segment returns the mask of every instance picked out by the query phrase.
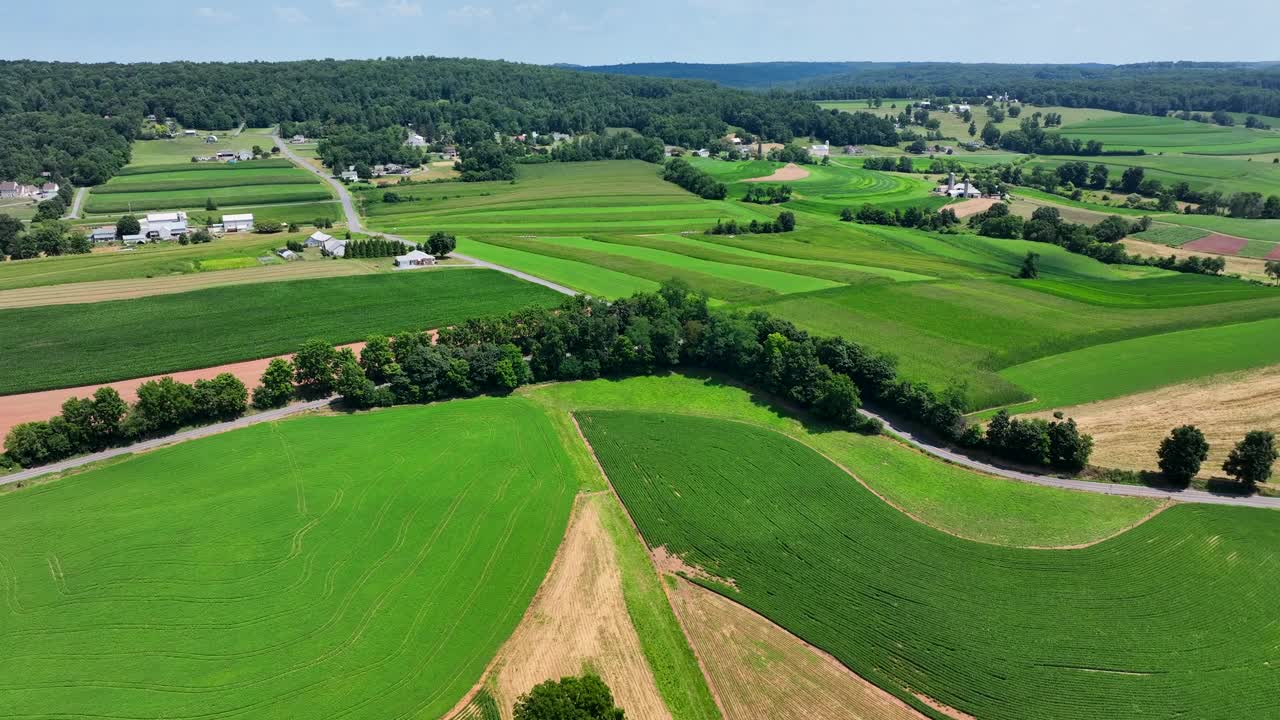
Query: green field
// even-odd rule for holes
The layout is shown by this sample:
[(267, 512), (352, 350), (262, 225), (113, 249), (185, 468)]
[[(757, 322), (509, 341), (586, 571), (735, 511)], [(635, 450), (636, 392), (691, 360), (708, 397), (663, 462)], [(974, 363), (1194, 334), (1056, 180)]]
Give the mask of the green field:
[(109, 467), (0, 497), (0, 585), (6, 604), (0, 616), (0, 660), (24, 670), (3, 680), (4, 712), (12, 716), (82, 717), (103, 711), (122, 717), (390, 718), (440, 717), (470, 689), (520, 619), (547, 571), (564, 532), (575, 487), (559, 440), (540, 407), (519, 399), (481, 399), (348, 417), (312, 417), (262, 425), (156, 451)]
[(1239, 254), (1248, 257), (1265, 258), (1280, 246), (1280, 220), (1243, 219), (1218, 216), (1186, 215), (1161, 215), (1156, 217), (1159, 221), (1245, 238), (1250, 241)]
[(856, 468), (860, 478), (893, 504), (930, 525), (958, 536), (1001, 545), (1042, 547), (1087, 543), (1112, 535), (1137, 522), (1156, 506), (1153, 500), (1068, 491), (996, 478), (938, 461), (886, 436), (870, 436), (805, 425), (781, 405), (757, 392), (739, 386), (717, 375), (674, 374), (665, 376), (550, 384), (520, 390), (521, 394), (562, 411), (628, 410), (683, 414), (734, 420), (781, 432), (816, 449), (848, 468)]
[[(317, 218), (324, 218), (340, 225), (346, 221), (340, 204), (336, 201), (286, 203), (282, 204), (236, 206), (221, 205), (216, 211), (206, 211), (203, 198), (200, 202), (186, 207), (164, 207), (165, 211), (180, 210), (188, 212), (190, 219), (198, 224), (207, 219), (218, 222), (223, 214), (236, 214), (247, 213), (254, 214), (256, 220), (269, 220), (281, 223), (311, 224)], [(141, 212), (133, 213), (124, 211), (102, 215), (96, 215), (81, 221), (80, 224), (87, 228), (113, 224), (122, 216), (128, 214), (141, 215)]]
[[(274, 144), (270, 136), (271, 128), (248, 128), (238, 134), (233, 130), (199, 131), (195, 137), (182, 136), (172, 139), (145, 140), (134, 142), (131, 147), (132, 153), (130, 166), (169, 164), (187, 162), (194, 156), (212, 156), (221, 151), (231, 151), (252, 150), (254, 144), (268, 150)], [(218, 143), (205, 143), (205, 137), (211, 133), (218, 137)]]
[(300, 184), (291, 183), (282, 185), (251, 185), (240, 187), (220, 187), (197, 190), (173, 190), (142, 192), (115, 192), (107, 194), (91, 193), (85, 204), (85, 212), (92, 214), (117, 214), (131, 212), (141, 212), (174, 208), (204, 208), (207, 200), (212, 199), (219, 208), (230, 207), (323, 201), (332, 198), (329, 190), (318, 183)]
[(1054, 551), (1017, 549), (973, 542), (940, 533), (894, 510), (816, 452), (771, 431), (710, 419), (625, 412), (591, 412), (578, 415), (599, 459), (650, 547), (662, 546), (712, 577), (694, 580), (770, 618), (930, 717), (945, 717), (922, 701), (925, 697), (973, 716), (995, 720), (1178, 717), (1230, 720), (1269, 714), (1280, 630), (1272, 620), (1280, 576), (1270, 571), (1280, 528), (1270, 510), (1179, 505), (1116, 537), (1083, 549)]
[(1015, 406), (1018, 412), (1073, 405), (1140, 392), (1201, 377), (1280, 363), (1280, 317), (1257, 321), (1154, 335), (1083, 348), (1069, 352), (1047, 356), (1002, 370), (1001, 377), (1026, 389), (1036, 399), (1031, 404)]
[(1125, 115), (1121, 116), (1066, 123), (1058, 132), (1065, 137), (1101, 141), (1106, 149), (1111, 151), (1144, 149), (1149, 153), (1159, 151), (1211, 155), (1241, 155), (1280, 152), (1280, 138), (1274, 133), (1240, 127), (1226, 127), (1166, 117)]
[(1175, 225), (1160, 224), (1151, 226), (1148, 230), (1133, 234), (1132, 237), (1146, 241), (1176, 247), (1210, 234), (1207, 230)]
[(616, 298), (626, 297), (638, 292), (655, 291), (660, 285), (656, 282), (583, 262), (535, 253), (464, 238), (458, 241), (458, 251), (466, 255), (506, 266), (517, 267), (524, 271), (595, 297)]
[(7, 370), (0, 378), (0, 395), (113, 381), (293, 352), (306, 339), (319, 336), (335, 343), (356, 341), (373, 332), (389, 334), (404, 330), (442, 327), (473, 317), (515, 310), (530, 305), (556, 305), (562, 296), (548, 289), (490, 270), (450, 269), (427, 272), (381, 274), (211, 288), (191, 292), (81, 305), (63, 305), (0, 310), (0, 326), (10, 328), (6, 342), (0, 348), (0, 364)]

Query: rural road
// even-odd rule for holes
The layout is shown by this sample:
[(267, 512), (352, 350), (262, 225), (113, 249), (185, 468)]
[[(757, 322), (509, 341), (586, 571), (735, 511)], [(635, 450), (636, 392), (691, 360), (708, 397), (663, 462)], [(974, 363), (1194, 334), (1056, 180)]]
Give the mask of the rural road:
[(88, 192), (88, 188), (82, 187), (76, 189), (74, 196), (72, 205), (63, 219), (78, 219), (80, 215), (84, 199)]
[(46, 474), (55, 473), (126, 454), (142, 452), (160, 447), (185, 441), (209, 436), (265, 422), (275, 421), (299, 413), (327, 407), (332, 401), (332, 397), (318, 400), (296, 403), (280, 408), (242, 417), (234, 420), (195, 428), (172, 435), (136, 443), (130, 446), (115, 448), (5, 475), (0, 477), (0, 485), (6, 485), (38, 477)]
[[(280, 138), (277, 131), (271, 136), (276, 145), (281, 148), (282, 153), (296, 165), (307, 170), (329, 184), (336, 192), (342, 205), (348, 228), (353, 232), (368, 233), (374, 232), (365, 228), (355, 207), (351, 195), (341, 181), (305, 162)], [(498, 271), (570, 296), (578, 294), (575, 290), (518, 270), (455, 252), (450, 256), (476, 265)], [(416, 246), (416, 244), (401, 237), (386, 233), (378, 233), (389, 239)]]

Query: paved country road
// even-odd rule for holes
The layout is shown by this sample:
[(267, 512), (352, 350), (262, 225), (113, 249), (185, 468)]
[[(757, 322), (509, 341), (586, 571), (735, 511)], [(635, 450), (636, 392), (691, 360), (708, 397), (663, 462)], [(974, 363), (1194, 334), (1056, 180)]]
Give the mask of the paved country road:
[[(365, 228), (355, 207), (351, 195), (341, 181), (305, 162), (279, 137), (278, 132), (272, 135), (272, 139), (286, 157), (299, 166), (318, 176), (335, 190), (342, 205), (348, 227), (352, 232), (369, 233), (375, 232)], [(578, 294), (575, 290), (518, 270), (455, 252), (452, 257), (514, 276), (526, 281), (546, 287), (560, 293), (571, 296)], [(416, 246), (416, 244), (401, 237), (386, 233), (378, 233), (389, 239)]]
[(82, 187), (76, 189), (73, 199), (73, 203), (68, 212), (64, 215), (64, 219), (75, 219), (79, 218), (84, 199), (88, 192), (88, 188)]

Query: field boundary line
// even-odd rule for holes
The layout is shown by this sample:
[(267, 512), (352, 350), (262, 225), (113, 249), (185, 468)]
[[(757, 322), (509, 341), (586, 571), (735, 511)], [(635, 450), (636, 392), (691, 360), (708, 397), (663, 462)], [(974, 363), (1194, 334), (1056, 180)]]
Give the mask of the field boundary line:
[(652, 551), (626, 505), (622, 500), (607, 473), (599, 461), (593, 446), (582, 431), (575, 412), (567, 411), (579, 437), (598, 468), (608, 487), (608, 492), (621, 509), (628, 522), (644, 547), (649, 566), (657, 578), (658, 583), (662, 590), (665, 600), (675, 616), (686, 644), (693, 655), (721, 718), (729, 718), (724, 704), (714, 684), (711, 680), (706, 665), (691, 639), (682, 619), (675, 609), (675, 605), (672, 601), (671, 592), (662, 573), (653, 561)]

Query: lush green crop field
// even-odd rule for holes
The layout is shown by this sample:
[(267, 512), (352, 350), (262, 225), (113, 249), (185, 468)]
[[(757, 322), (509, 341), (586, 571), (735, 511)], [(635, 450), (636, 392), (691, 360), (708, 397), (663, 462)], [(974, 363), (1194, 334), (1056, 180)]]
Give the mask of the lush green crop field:
[[(1260, 157), (1212, 157), (1204, 155), (1171, 154), (1096, 158), (1084, 158), (1092, 165), (1100, 162), (1109, 168), (1110, 177), (1120, 177), (1128, 167), (1141, 167), (1144, 171), (1144, 177), (1157, 179), (1168, 187), (1183, 181), (1196, 190), (1218, 190), (1226, 193), (1256, 191), (1265, 195), (1274, 193), (1280, 181), (1280, 167)], [(1045, 156), (1031, 160), (1028, 164), (1032, 166), (1056, 167), (1066, 162), (1078, 161), (1083, 158), (1065, 156)], [(1113, 198), (1119, 199), (1123, 196), (1112, 193)]]
[(321, 337), (336, 343), (356, 341), (371, 333), (442, 327), (472, 317), (514, 310), (531, 304), (556, 305), (562, 297), (551, 290), (490, 270), (449, 269), (427, 272), (382, 274), (225, 287), (93, 304), (34, 307), (0, 311), (0, 325), (8, 329), (8, 337), (0, 348), (0, 365), (7, 369), (0, 379), (0, 395), (117, 380), (288, 353), (308, 338)]
[[(901, 372), (908, 378), (925, 380), (938, 389), (951, 383), (964, 387), (972, 409), (1028, 400), (1039, 393), (1020, 387), (1023, 375), (994, 372), (1012, 365), (1097, 344), (1158, 333), (1273, 317), (1280, 311), (1280, 295), (1263, 288), (1230, 285), (1227, 280), (1191, 288), (1181, 279), (1104, 283), (1072, 278), (1047, 278), (1043, 281), (956, 281), (853, 286), (810, 294), (783, 296), (760, 306), (813, 332), (848, 337), (897, 356)], [(1194, 291), (1199, 301), (1215, 300), (1208, 308), (1187, 304), (1180, 294)]]
[(1119, 536), (1085, 549), (1055, 551), (1016, 549), (963, 540), (933, 530), (892, 509), (816, 452), (773, 432), (718, 420), (621, 412), (580, 413), (582, 427), (650, 548), (661, 546), (715, 577), (695, 580), (767, 616), (931, 717), (944, 717), (920, 700), (923, 696), (973, 716), (992, 720), (1181, 717), (1227, 720), (1269, 714), (1280, 628), (1272, 620), (1280, 576), (1270, 571), (1280, 530), (1272, 511), (1206, 506), (1177, 506)]
[(299, 203), (330, 199), (331, 195), (328, 189), (318, 183), (307, 184), (257, 185), (212, 188), (201, 190), (171, 190), (147, 192), (119, 192), (107, 194), (91, 193), (85, 204), (85, 213), (106, 214), (180, 208), (204, 208), (206, 200), (211, 199), (219, 206), (266, 205), (282, 203)]
[[(856, 208), (865, 203), (886, 207), (919, 206), (934, 210), (945, 204), (947, 200), (931, 193), (935, 183), (913, 175), (883, 172), (862, 169), (862, 159), (835, 157), (830, 165), (803, 165), (809, 176), (803, 179), (769, 184), (790, 185), (796, 194), (784, 207), (793, 210), (800, 209), (836, 217), (844, 207)], [(729, 199), (737, 200), (743, 197), (751, 183), (745, 183), (746, 179), (768, 176), (784, 164), (764, 161), (725, 161), (692, 157), (690, 163), (730, 185)]]
[(363, 207), (372, 228), (413, 237), (424, 236), (435, 230), (474, 235), (507, 234), (568, 235), (614, 231), (639, 232), (704, 231), (719, 219), (772, 220), (779, 211), (724, 201), (706, 201), (659, 177), (660, 167), (639, 161), (611, 161), (518, 166), (517, 182), (469, 183), (446, 183), (389, 189), (413, 198), (410, 202), (382, 203), (383, 189), (361, 192)]
[(6, 601), (0, 615), (0, 660), (24, 670), (3, 680), (6, 714), (81, 717), (102, 712), (132, 717), (380, 718), (441, 716), (467, 692), (517, 624), (551, 564), (576, 490), (560, 443), (541, 408), (520, 399), (484, 399), (345, 417), (312, 417), (253, 427), (156, 451), (119, 464), (0, 497), (0, 584)]
[(1208, 235), (1208, 231), (1203, 229), (1163, 224), (1158, 224), (1145, 231), (1133, 234), (1132, 237), (1150, 242), (1176, 247)]
[(1156, 216), (1160, 221), (1245, 238), (1250, 241), (1239, 254), (1248, 257), (1265, 257), (1280, 245), (1280, 220), (1242, 219), (1217, 216), (1185, 215), (1171, 215)]
[(1227, 127), (1163, 117), (1129, 115), (1065, 124), (1059, 132), (1063, 136), (1085, 140), (1100, 140), (1108, 150), (1145, 149), (1149, 152), (1156, 151), (1215, 154), (1245, 154), (1275, 152), (1280, 151), (1280, 138), (1273, 133), (1239, 127)]
[(1135, 393), (1200, 377), (1280, 363), (1280, 342), (1276, 341), (1280, 328), (1279, 318), (1153, 335), (1088, 347), (1044, 357), (1000, 371), (1002, 377), (1027, 389), (1036, 400), (1032, 403), (1015, 407), (1019, 412), (1078, 404)]
[(113, 178), (103, 185), (94, 189), (94, 195), (118, 193), (140, 193), (265, 185), (315, 184), (315, 177), (303, 170), (264, 168), (244, 168), (226, 172), (212, 172), (188, 169), (180, 171), (126, 175)]
[(458, 240), (458, 251), (466, 255), (510, 267), (517, 267), (524, 271), (595, 297), (615, 298), (626, 297), (638, 292), (656, 291), (660, 283), (583, 262), (516, 249), (465, 238)]
[(891, 503), (930, 525), (967, 538), (1004, 545), (1045, 547), (1080, 544), (1108, 537), (1137, 522), (1156, 506), (1152, 500), (1067, 491), (991, 477), (938, 461), (885, 436), (869, 436), (804, 425), (785, 409), (757, 392), (736, 385), (717, 375), (676, 375), (550, 384), (520, 390), (524, 395), (564, 411), (625, 410), (673, 413), (730, 419), (776, 430), (804, 442), (848, 468), (856, 468), (860, 477)]

